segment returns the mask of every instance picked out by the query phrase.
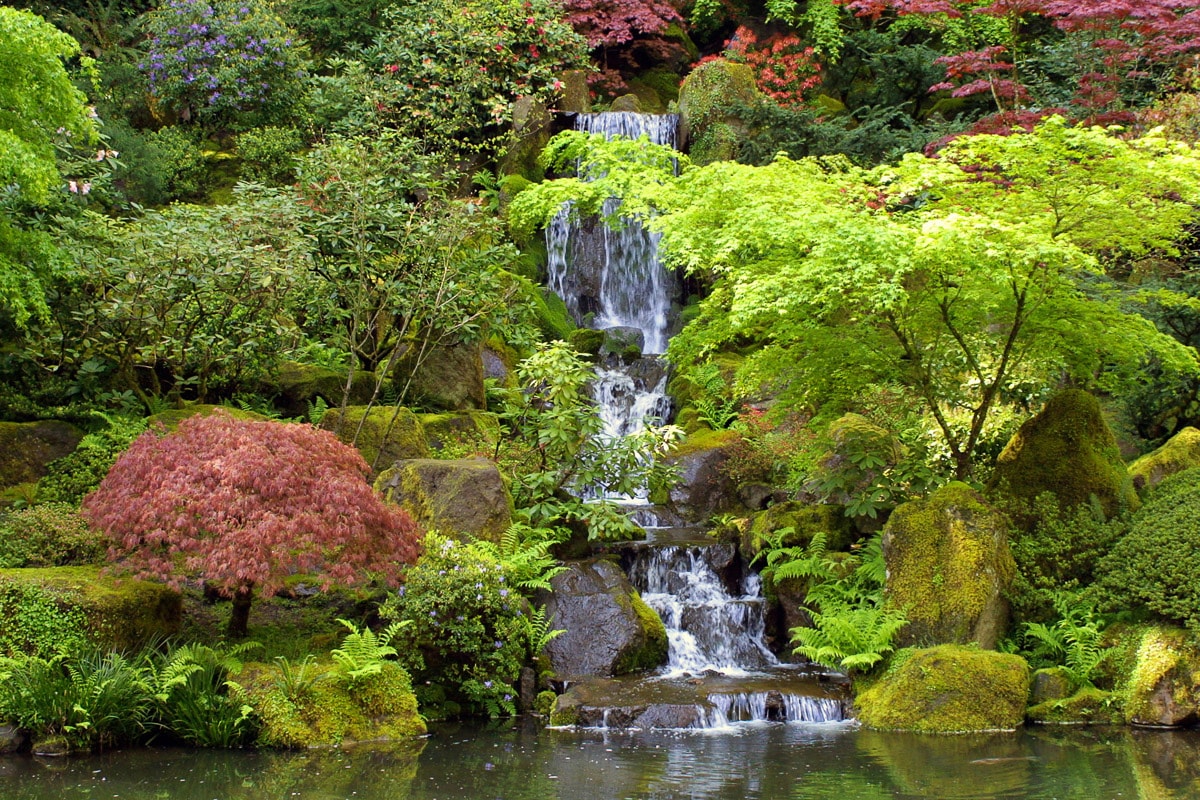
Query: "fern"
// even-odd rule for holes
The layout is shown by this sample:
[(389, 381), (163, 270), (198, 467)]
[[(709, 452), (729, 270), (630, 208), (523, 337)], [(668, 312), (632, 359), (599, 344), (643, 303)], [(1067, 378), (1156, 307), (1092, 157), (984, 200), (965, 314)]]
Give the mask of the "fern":
[(765, 557), (767, 564), (762, 571), (763, 577), (776, 583), (792, 579), (808, 579), (819, 583), (832, 579), (834, 575), (834, 563), (827, 555), (827, 534), (823, 531), (816, 532), (807, 546), (798, 546), (786, 547), (781, 546), (781, 541), (795, 531), (791, 526), (780, 529), (768, 538), (768, 548), (759, 554)]
[(306, 401), (306, 418), (309, 423), (314, 426), (319, 426), (322, 420), (329, 408), (328, 404), (322, 396), (318, 395), (314, 401)]
[(565, 569), (550, 553), (550, 549), (561, 540), (552, 529), (534, 527), (518, 521), (504, 531), (498, 544), (478, 539), (474, 544), (483, 553), (499, 561), (506, 577), (517, 588), (526, 592), (551, 589), (550, 580)]
[(343, 680), (350, 685), (355, 685), (381, 672), (384, 662), (389, 658), (397, 655), (397, 650), (388, 644), (402, 628), (412, 622), (408, 620), (396, 621), (378, 635), (365, 625), (360, 631), (353, 623), (343, 619), (336, 620), (348, 630), (341, 647), (332, 651), (331, 655)]
[(550, 622), (543, 607), (534, 608), (528, 615), (523, 617), (525, 624), (524, 634), (528, 645), (528, 651), (532, 657), (536, 658), (554, 638), (566, 632), (564, 629), (551, 629)]
[(887, 654), (893, 651), (895, 638), (907, 622), (902, 613), (873, 603), (856, 606), (835, 606), (823, 612), (809, 611), (814, 626), (797, 628), (791, 630), (795, 652), (819, 664), (836, 669), (840, 668), (849, 671), (865, 671), (876, 665)]
[(156, 699), (160, 706), (160, 715), (164, 726), (185, 741), (199, 746), (230, 747), (246, 743), (254, 738), (255, 726), (250, 707), (233, 699), (240, 687), (229, 677), (242, 669), (242, 656), (260, 645), (251, 641), (225, 649), (214, 648), (199, 644), (190, 644), (172, 649), (158, 669), (156, 680)]
[(1074, 689), (1093, 687), (1099, 669), (1115, 652), (1115, 648), (1101, 646), (1105, 622), (1092, 605), (1067, 592), (1062, 592), (1055, 597), (1054, 604), (1060, 618), (1051, 625), (1035, 622), (1025, 623), (1023, 637), (1029, 651), (1029, 659), (1060, 666), (1072, 683)]

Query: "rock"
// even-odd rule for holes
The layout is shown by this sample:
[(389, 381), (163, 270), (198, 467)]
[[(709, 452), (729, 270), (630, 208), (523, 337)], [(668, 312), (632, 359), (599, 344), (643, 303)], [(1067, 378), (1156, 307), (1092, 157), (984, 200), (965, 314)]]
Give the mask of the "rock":
[(588, 71), (580, 69), (565, 70), (560, 77), (563, 84), (562, 93), (562, 99), (559, 105), (559, 110), (569, 113), (587, 113), (591, 112), (590, 91), (587, 81)]
[(69, 741), (64, 736), (51, 736), (44, 739), (34, 741), (31, 748), (32, 754), (36, 756), (55, 758), (64, 757), (70, 755), (72, 751)]
[(786, 528), (791, 528), (791, 533), (782, 538), (781, 545), (787, 547), (808, 546), (817, 532), (825, 533), (827, 551), (847, 550), (858, 538), (857, 532), (842, 506), (829, 504), (812, 504), (788, 501), (774, 504), (754, 514), (747, 530), (742, 534), (740, 542), (741, 551), (746, 558), (752, 559), (763, 549), (769, 537)]
[(1161, 727), (1180, 727), (1200, 721), (1200, 647), (1191, 641), (1186, 630), (1164, 626), (1155, 626), (1147, 629), (1142, 636), (1136, 652), (1132, 673), (1127, 680), (1125, 713), (1127, 722), (1138, 726)]
[[(286, 417), (305, 416), (317, 397), (323, 398), (328, 406), (335, 407), (340, 405), (346, 391), (347, 371), (291, 362), (283, 362), (277, 369), (274, 375), (264, 379), (258, 389), (260, 394), (273, 397), (273, 403)], [(375, 387), (375, 377), (372, 373), (360, 370), (355, 372), (348, 399), (350, 404), (364, 404), (370, 399)]]
[(749, 482), (738, 485), (737, 490), (738, 499), (742, 506), (749, 510), (756, 510), (765, 509), (774, 496), (775, 490), (771, 485), (759, 482)]
[(670, 501), (676, 511), (689, 521), (706, 521), (716, 513), (736, 507), (737, 499), (736, 487), (722, 469), (728, 457), (727, 449), (738, 437), (737, 432), (702, 430), (690, 436), (667, 456), (666, 461), (678, 469), (679, 481), (670, 491)]
[(611, 104), (610, 110), (614, 112), (623, 112), (642, 113), (643, 109), (640, 99), (637, 94), (630, 93), (617, 97)]
[(456, 413), (422, 414), (417, 416), (431, 452), (439, 453), (449, 448), (474, 451), (483, 450), (491, 453), (500, 436), (500, 423), (496, 414), (483, 411), (472, 411)]
[(551, 641), (545, 651), (558, 678), (567, 679), (585, 676), (612, 676), (653, 668), (666, 662), (668, 647), (666, 630), (657, 614), (643, 602), (621, 569), (608, 560), (571, 563), (566, 570), (552, 579), (552, 591), (543, 597), (551, 628), (567, 631)]
[(641, 357), (644, 344), (644, 333), (641, 329), (627, 326), (615, 326), (604, 329), (604, 339), (600, 352), (601, 356), (610, 355), (618, 356), (623, 360), (632, 361)]
[(345, 409), (330, 409), (322, 419), (320, 427), (335, 433), (340, 440), (357, 448), (376, 474), (388, 468), (398, 460), (429, 457), (429, 448), (424, 431), (416, 415), (408, 408), (396, 408), (389, 406), (375, 406), (368, 409), (364, 406), (352, 406)]
[(70, 423), (59, 421), (40, 421), (23, 423), (0, 422), (0, 488), (12, 487), (36, 481), (47, 474), (47, 466), (50, 462), (68, 455), (75, 450), (83, 436), (83, 432)]
[(1060, 699), (1048, 699), (1027, 709), (1026, 717), (1029, 722), (1051, 724), (1121, 724), (1123, 720), (1118, 704), (1112, 694), (1093, 687), (1084, 687), (1074, 694)]
[(593, 357), (598, 357), (605, 342), (606, 336), (604, 331), (586, 328), (579, 328), (570, 332), (567, 341), (574, 351)]
[[(859, 414), (848, 413), (833, 422), (827, 432), (831, 448), (820, 457), (816, 470), (800, 495), (801, 499), (847, 505), (876, 484), (885, 470), (896, 465), (904, 455), (904, 448), (892, 433)], [(859, 465), (869, 456), (869, 463), (877, 465), (864, 468)], [(831, 492), (826, 487), (839, 487)]]
[(510, 352), (504, 352), (490, 345), (483, 347), (482, 354), (483, 369), (485, 380), (494, 380), (499, 386), (509, 386), (514, 383), (515, 365), (515, 359)]
[(723, 110), (733, 103), (752, 105), (760, 98), (753, 71), (748, 65), (731, 62), (724, 59), (715, 59), (699, 66), (691, 72), (683, 82), (679, 91), (680, 135), (681, 147), (687, 149), (694, 164), (701, 166), (719, 160), (731, 160), (735, 158), (743, 140), (751, 133), (745, 123)]
[(483, 375), (482, 346), (478, 343), (431, 347), (418, 368), (415, 363), (418, 350), (413, 348), (398, 360), (393, 375), (394, 384), (400, 388), (409, 380), (407, 396), (413, 404), (436, 410), (459, 411), (486, 408), (486, 396)]
[(0, 755), (13, 753), (18, 751), (27, 743), (27, 736), (14, 725), (0, 725)]
[(500, 166), (500, 174), (517, 174), (530, 180), (539, 181), (543, 179), (546, 170), (538, 163), (538, 158), (550, 137), (553, 118), (545, 104), (523, 95), (515, 101), (513, 107), (512, 127), (506, 152)]
[(986, 503), (980, 495), (964, 483), (955, 482), (943, 486), (923, 500), (911, 501), (896, 508), (883, 530), (883, 552), (887, 569), (885, 604), (904, 611), (910, 622), (899, 634), (899, 644), (936, 644), (973, 642), (986, 649), (994, 648), (1008, 621), (1008, 607), (1005, 594), (1015, 574), (1015, 565), (1008, 546), (1006, 517)]
[[(1125, 508), (1137, 508), (1140, 503), (1121, 457), (1117, 441), (1102, 415), (1099, 402), (1095, 397), (1081, 390), (1066, 390), (1051, 398), (1040, 413), (1023, 424), (997, 459), (996, 467), (987, 488), (989, 495), (1013, 500), (1027, 508), (1038, 495), (1047, 492), (1054, 494), (1063, 510), (1073, 509), (1096, 498), (1106, 516), (1113, 517)], [(1018, 521), (1026, 528), (1033, 522), (1018, 513)]]
[(1185, 427), (1156, 450), (1139, 458), (1129, 465), (1128, 471), (1136, 490), (1140, 492), (1153, 488), (1166, 477), (1190, 468), (1200, 466), (1200, 431), (1193, 427)]
[(898, 653), (897, 658), (907, 657), (870, 688), (860, 694), (856, 702), (860, 721), (867, 727), (884, 730), (899, 730), (926, 733), (954, 733), (980, 731), (1014, 730), (1022, 723), (1028, 694), (1029, 672), (1027, 663), (1019, 656), (953, 645), (943, 645), (934, 648)]
[[(178, 592), (162, 584), (105, 574), (96, 566), (0, 569), (0, 593), (37, 590), (52, 598), (59, 607), (67, 611), (77, 610), (84, 621), (83, 635), (101, 649), (135, 652), (151, 642), (165, 640), (178, 633), (181, 623), (182, 600)], [(0, 626), (13, 629), (19, 624), (0, 615)]]
[(496, 542), (512, 523), (512, 499), (496, 465), (485, 458), (447, 460), (433, 459), (411, 459), (398, 461), (389, 469), (380, 474), (374, 486), (386, 499), (399, 505), (409, 512), (421, 526), (448, 534), (468, 535)]
[(1062, 667), (1038, 669), (1034, 674), (1031, 681), (1029, 702), (1030, 706), (1051, 701), (1059, 701), (1071, 695), (1075, 687), (1073, 679)]

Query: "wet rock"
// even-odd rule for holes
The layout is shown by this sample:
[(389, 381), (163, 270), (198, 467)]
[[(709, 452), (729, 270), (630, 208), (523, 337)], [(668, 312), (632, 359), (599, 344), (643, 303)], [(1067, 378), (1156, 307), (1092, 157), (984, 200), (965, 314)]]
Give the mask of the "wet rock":
[(54, 736), (33, 742), (32, 749), (32, 753), (36, 756), (56, 758), (70, 755), (71, 751), (71, 747), (68, 741), (64, 737), (58, 736)]
[(398, 360), (393, 378), (397, 386), (410, 385), (407, 397), (427, 408), (451, 411), (461, 411), (486, 408), (482, 347), (478, 344), (457, 344), (446, 346), (435, 346), (418, 361), (418, 350), (413, 348)]
[(1149, 627), (1143, 634), (1136, 652), (1134, 665), (1127, 685), (1126, 720), (1133, 725), (1151, 727), (1180, 727), (1200, 721), (1200, 648), (1192, 643), (1185, 630), (1165, 626)]
[(670, 490), (670, 503), (684, 519), (691, 521), (707, 520), (716, 513), (737, 507), (737, 489), (722, 468), (728, 458), (728, 448), (737, 438), (737, 433), (732, 431), (706, 431), (690, 436), (665, 459), (677, 468), (680, 482)]
[(604, 329), (604, 340), (600, 350), (601, 356), (615, 355), (627, 361), (632, 361), (640, 358), (644, 345), (644, 332), (638, 328), (627, 326), (615, 326)]
[(25, 745), (27, 738), (24, 733), (14, 726), (10, 725), (0, 725), (0, 754), (7, 754), (19, 751)]
[(645, 604), (619, 567), (605, 559), (572, 564), (552, 580), (552, 591), (542, 596), (552, 628), (567, 631), (551, 641), (546, 650), (553, 670), (560, 679), (588, 676), (612, 676), (656, 667), (666, 662), (667, 653), (666, 630), (657, 614)]
[(424, 527), (448, 533), (465, 534), (496, 542), (512, 522), (512, 499), (495, 463), (485, 459), (412, 459), (397, 461), (392, 468), (383, 472), (374, 486), (386, 499), (403, 507)]

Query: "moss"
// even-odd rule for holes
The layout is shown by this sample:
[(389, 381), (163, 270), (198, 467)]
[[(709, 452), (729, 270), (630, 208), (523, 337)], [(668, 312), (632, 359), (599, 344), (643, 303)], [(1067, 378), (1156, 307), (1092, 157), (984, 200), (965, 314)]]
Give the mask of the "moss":
[(534, 293), (536, 297), (533, 308), (535, 315), (535, 322), (539, 329), (547, 340), (568, 340), (571, 333), (577, 327), (572, 319), (564, 301), (556, 294), (548, 289), (542, 289)]
[(1047, 724), (1120, 724), (1123, 720), (1119, 704), (1116, 697), (1110, 693), (1093, 687), (1087, 687), (1066, 698), (1045, 701), (1026, 709), (1026, 719), (1032, 722)]
[(1029, 678), (1028, 664), (1019, 656), (954, 645), (944, 645), (934, 648), (913, 651), (900, 660), (874, 685), (859, 695), (856, 702), (860, 721), (869, 728), (927, 733), (950, 733), (1017, 729), (1024, 717)]
[[(424, 431), (419, 420), (410, 409), (387, 406), (374, 406), (368, 411), (365, 406), (353, 406), (345, 409), (344, 419), (341, 409), (330, 409), (321, 420), (321, 427), (334, 432), (342, 441), (356, 446), (368, 464), (374, 464), (377, 471), (389, 468), (397, 459), (422, 458), (429, 456), (429, 448)], [(361, 422), (361, 430), (355, 438)]]
[(606, 335), (604, 331), (585, 328), (580, 328), (570, 332), (567, 341), (574, 351), (593, 357), (598, 356), (606, 340)]
[(465, 344), (432, 345), (418, 363), (419, 347), (412, 346), (397, 360), (392, 376), (396, 388), (406, 386), (412, 403), (431, 410), (461, 411), (486, 408), (482, 347), (479, 343)]
[[(306, 413), (308, 403), (314, 402), (317, 397), (322, 397), (330, 407), (340, 405), (346, 390), (347, 371), (293, 362), (284, 362), (278, 366), (274, 375), (264, 380), (259, 389), (261, 394), (272, 396), (284, 415), (296, 416)], [(349, 404), (367, 403), (374, 389), (376, 379), (372, 373), (360, 370), (355, 373), (350, 389)]]
[(744, 64), (738, 64), (722, 59), (716, 59), (694, 69), (683, 82), (679, 94), (682, 139), (689, 148), (692, 161), (700, 166), (726, 157), (748, 133), (745, 126), (728, 115), (727, 108), (734, 103), (752, 105), (760, 98), (752, 69)]
[(417, 418), (425, 435), (430, 452), (445, 457), (458, 457), (483, 449), (492, 450), (500, 435), (500, 423), (496, 414), (483, 411), (470, 411), (457, 413), (418, 414)]
[(1124, 695), (1125, 718), (1127, 722), (1145, 725), (1175, 725), (1177, 720), (1193, 720), (1200, 711), (1200, 648), (1192, 635), (1182, 629), (1163, 626), (1152, 626), (1145, 629), (1138, 643), (1131, 671), (1119, 687)]
[(671, 459), (676, 459), (711, 449), (724, 447), (736, 441), (741, 436), (737, 431), (729, 430), (715, 431), (709, 428), (701, 428), (690, 434), (683, 440), (675, 445), (669, 455)]
[(888, 574), (884, 600), (889, 606), (903, 610), (911, 622), (901, 634), (903, 642), (919, 644), (974, 641), (985, 647), (993, 647), (1007, 622), (1007, 610), (1001, 595), (1011, 582), (1016, 568), (1007, 544), (1007, 520), (965, 483), (954, 482), (942, 487), (925, 499), (902, 504), (893, 513), (884, 529), (883, 547)]
[(666, 661), (668, 653), (668, 639), (665, 627), (659, 615), (641, 599), (640, 595), (635, 590), (628, 597), (633, 611), (644, 634), (644, 644), (640, 647), (626, 652), (614, 665), (614, 674), (618, 675), (656, 668)]
[(630, 89), (641, 97), (641, 88), (644, 87), (652, 91), (663, 107), (655, 113), (665, 113), (666, 109), (665, 104), (677, 101), (680, 89), (680, 76), (671, 69), (664, 67), (657, 67), (639, 74), (628, 82)]
[(1193, 427), (1185, 427), (1158, 449), (1137, 459), (1129, 466), (1128, 471), (1135, 488), (1140, 492), (1153, 488), (1166, 477), (1190, 468), (1200, 466), (1200, 431)]
[[(988, 489), (989, 494), (1013, 500), (1019, 505), (1030, 506), (1039, 494), (1049, 491), (1056, 496), (1062, 509), (1069, 510), (1096, 500), (1107, 517), (1112, 517), (1126, 508), (1136, 509), (1140, 503), (1121, 457), (1116, 439), (1103, 416), (1099, 402), (1095, 397), (1081, 390), (1066, 390), (1051, 398), (1040, 413), (1023, 424), (999, 456)], [(1032, 519), (1017, 519), (1025, 528), (1033, 524)]]
[(426, 732), (407, 673), (395, 663), (385, 662), (381, 672), (352, 686), (345, 683), (332, 664), (313, 664), (308, 666), (304, 684), (288, 686), (278, 665), (247, 664), (237, 678), (242, 696), (261, 721), (258, 744), (265, 747), (298, 748), (336, 745), (362, 741), (406, 739), (422, 735)]
[(824, 504), (805, 504), (797, 502), (787, 502), (776, 504), (754, 514), (747, 529), (740, 539), (740, 551), (745, 558), (752, 558), (763, 549), (767, 537), (782, 529), (791, 528), (792, 532), (783, 538), (781, 545), (786, 547), (807, 546), (817, 532), (823, 532), (827, 535), (826, 546), (829, 551), (845, 550), (858, 539), (857, 531), (841, 506)]
[(152, 428), (159, 424), (169, 431), (175, 430), (182, 421), (198, 415), (208, 416), (218, 410), (229, 414), (236, 419), (262, 421), (266, 419), (263, 415), (250, 411), (243, 410), (227, 406), (197, 403), (190, 403), (178, 408), (169, 409), (155, 414), (147, 418), (147, 423)]
[(536, 695), (533, 708), (536, 714), (547, 716), (551, 714), (558, 696), (553, 690), (543, 690)]
[(78, 610), (85, 622), (87, 638), (103, 648), (134, 652), (149, 642), (168, 638), (179, 631), (182, 604), (180, 594), (162, 584), (102, 574), (98, 566), (78, 566), (0, 570), (0, 590), (9, 587), (36, 587), (54, 599), (61, 608)]
[(0, 487), (13, 487), (23, 484), (34, 483), (40, 478), (47, 474), (47, 465), (52, 461), (69, 455), (77, 446), (84, 435), (83, 431), (66, 422), (56, 421), (42, 421), (25, 423), (0, 422)]
[(549, 716), (549, 725), (555, 727), (570, 727), (579, 724), (579, 709), (577, 705), (564, 700), (567, 695), (559, 695), (555, 700)]
[(395, 467), (381, 473), (374, 486), (386, 499), (404, 507), (421, 526), (449, 533), (464, 534), (497, 542), (512, 523), (513, 502), (507, 487), (494, 462), (486, 459), (410, 459), (397, 462)]

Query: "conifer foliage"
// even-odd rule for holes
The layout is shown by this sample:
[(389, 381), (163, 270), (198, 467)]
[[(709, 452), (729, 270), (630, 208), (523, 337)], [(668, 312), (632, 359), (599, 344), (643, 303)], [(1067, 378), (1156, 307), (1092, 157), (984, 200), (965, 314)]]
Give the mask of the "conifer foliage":
[(224, 412), (184, 420), (174, 433), (146, 432), (118, 460), (98, 489), (85, 500), (83, 510), (88, 520), (112, 539), (111, 555), (141, 576), (174, 583), (199, 578), (235, 603), (228, 634), (244, 637), (253, 591), (274, 595), (290, 574), (309, 572), (328, 584), (354, 585), (375, 576), (395, 585), (403, 566), (416, 560), (419, 550), (419, 529), (403, 509), (385, 504), (366, 481), (369, 469), (357, 451), (339, 442), (332, 434), (307, 425), (238, 420)]

